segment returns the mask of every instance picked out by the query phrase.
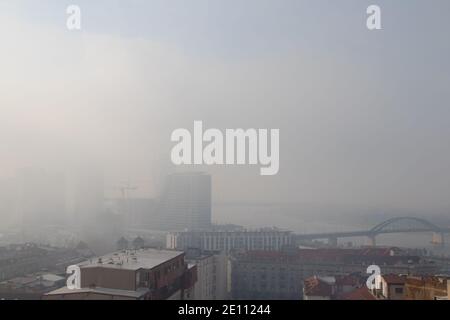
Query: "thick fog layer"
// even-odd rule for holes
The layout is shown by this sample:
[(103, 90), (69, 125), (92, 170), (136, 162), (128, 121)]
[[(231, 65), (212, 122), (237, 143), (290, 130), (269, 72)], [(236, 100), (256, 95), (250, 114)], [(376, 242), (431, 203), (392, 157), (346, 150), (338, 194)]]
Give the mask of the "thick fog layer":
[[(368, 1), (213, 1), (81, 1), (77, 3), (82, 9), (82, 30), (71, 32), (66, 27), (68, 1), (0, 1), (0, 199), (0, 224), (13, 225), (21, 221), (16, 203), (28, 206), (64, 191), (65, 202), (60, 204), (70, 218), (76, 204), (85, 203), (83, 212), (96, 211), (94, 197), (120, 198), (127, 183), (135, 187), (130, 196), (144, 198), (158, 197), (166, 174), (182, 170), (206, 171), (212, 175), (213, 202), (298, 203), (365, 208), (400, 208), (417, 212), (424, 216), (449, 209), (450, 153), (448, 146), (450, 132), (450, 44), (446, 30), (450, 28), (448, 1), (378, 1), (383, 8), (383, 30), (371, 33), (366, 27)], [(175, 167), (170, 160), (171, 133), (178, 128), (192, 129), (195, 120), (203, 121), (204, 128), (253, 128), (280, 129), (280, 166), (278, 175), (261, 177), (256, 166), (197, 166)], [(26, 176), (40, 186), (42, 195), (19, 187), (24, 170), (33, 171)], [(53, 204), (45, 210), (51, 220), (54, 211), (63, 210)], [(218, 211), (212, 219), (228, 222)]]

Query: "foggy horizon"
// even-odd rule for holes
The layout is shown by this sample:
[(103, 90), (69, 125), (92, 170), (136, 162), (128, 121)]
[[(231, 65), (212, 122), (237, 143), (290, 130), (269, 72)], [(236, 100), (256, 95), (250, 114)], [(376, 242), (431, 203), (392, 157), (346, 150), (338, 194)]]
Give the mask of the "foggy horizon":
[[(379, 1), (387, 11), (381, 32), (371, 33), (357, 26), (364, 23), (367, 1), (345, 1), (338, 4), (286, 1), (279, 4), (272, 1), (246, 2), (196, 1), (189, 5), (179, 2), (173, 9), (159, 1), (131, 1), (126, 6), (120, 1), (78, 1), (84, 9), (82, 31), (70, 32), (64, 28), (66, 2), (1, 1), (0, 8), (2, 49), (0, 53), (0, 88), (1, 138), (0, 178), (11, 179), (20, 168), (32, 167), (71, 176), (77, 167), (95, 168), (105, 178), (105, 194), (119, 196), (112, 188), (124, 181), (144, 181), (133, 197), (156, 197), (163, 177), (168, 173), (181, 170), (209, 172), (213, 177), (213, 202), (292, 203), (322, 204), (363, 208), (396, 208), (423, 213), (449, 210), (450, 153), (447, 147), (449, 132), (449, 43), (443, 40), (441, 31), (449, 27), (448, 19), (438, 19), (449, 6), (445, 1), (436, 1), (431, 7), (420, 1), (391, 3)], [(271, 177), (259, 177), (256, 167), (187, 166), (177, 169), (170, 161), (170, 133), (177, 128), (192, 129), (193, 121), (201, 119), (207, 128), (280, 128), (280, 173)]]

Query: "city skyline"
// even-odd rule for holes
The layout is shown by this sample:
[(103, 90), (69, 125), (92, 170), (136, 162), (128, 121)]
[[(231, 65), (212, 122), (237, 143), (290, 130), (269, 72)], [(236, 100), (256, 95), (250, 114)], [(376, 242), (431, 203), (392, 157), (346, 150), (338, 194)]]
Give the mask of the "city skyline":
[[(168, 300), (166, 304), (145, 302), (146, 312), (186, 318), (248, 317), (269, 319), (282, 311), (299, 316), (311, 300), (450, 300), (450, 40), (449, 0), (188, 0), (0, 0), (0, 306), (4, 300)], [(110, 308), (117, 315), (122, 308), (116, 304)], [(279, 305), (278, 299), (296, 302)], [(433, 303), (427, 313), (438, 309)]]
[(0, 58), (2, 70), (1, 85), (2, 151), (0, 177), (10, 177), (17, 168), (32, 166), (68, 171), (73, 167), (88, 165), (100, 167), (111, 185), (117, 181), (149, 179), (156, 182), (144, 192), (155, 195), (161, 177), (175, 169), (170, 162), (170, 133), (199, 119), (211, 128), (280, 128), (280, 172), (274, 177), (257, 177), (257, 168), (242, 166), (184, 168), (210, 172), (217, 178), (213, 193), (218, 202), (227, 201), (324, 203), (365, 207), (390, 207), (424, 211), (443, 211), (450, 207), (447, 195), (450, 155), (445, 148), (449, 125), (446, 105), (448, 101), (449, 45), (439, 37), (448, 26), (448, 19), (440, 19), (449, 3), (437, 0), (432, 7), (420, 1), (390, 3), (386, 1), (378, 2), (383, 10), (383, 30), (369, 31), (365, 25), (367, 1), (344, 1), (334, 4), (317, 1), (258, 2), (258, 7), (251, 2), (195, 1), (189, 6), (179, 3), (171, 9), (161, 1), (136, 1), (129, 5), (119, 1), (78, 2), (83, 11), (82, 30), (73, 32), (65, 29), (67, 3), (46, 0), (38, 4), (32, 1), (2, 2), (1, 18), (2, 51)]

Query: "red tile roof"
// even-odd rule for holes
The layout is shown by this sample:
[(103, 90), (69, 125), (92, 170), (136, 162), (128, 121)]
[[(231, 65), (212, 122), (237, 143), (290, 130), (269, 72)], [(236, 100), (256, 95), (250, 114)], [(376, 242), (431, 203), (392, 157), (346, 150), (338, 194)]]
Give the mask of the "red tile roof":
[(339, 300), (376, 300), (375, 296), (372, 294), (366, 286), (357, 289), (351, 292), (344, 294), (339, 297)]
[(396, 285), (400, 285), (405, 284), (406, 280), (406, 277), (393, 274), (386, 274), (388, 275), (383, 275), (382, 277), (387, 284)]
[(307, 296), (312, 296), (331, 297), (332, 293), (332, 287), (331, 285), (326, 283), (319, 278), (317, 277), (311, 277), (304, 280), (304, 294)]

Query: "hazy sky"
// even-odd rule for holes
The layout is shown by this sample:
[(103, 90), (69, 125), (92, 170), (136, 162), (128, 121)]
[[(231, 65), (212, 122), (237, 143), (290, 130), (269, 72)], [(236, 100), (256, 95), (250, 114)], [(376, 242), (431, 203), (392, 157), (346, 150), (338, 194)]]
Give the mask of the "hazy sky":
[[(213, 173), (215, 201), (290, 201), (396, 207), (424, 210), (450, 207), (450, 19), (450, 2), (446, 0), (421, 1), (309, 0), (157, 0), (134, 1), (88, 0), (0, 0), (0, 176), (10, 177), (18, 167), (36, 166), (65, 171), (80, 165), (101, 167), (111, 184), (125, 179), (153, 181), (170, 170), (171, 131), (181, 127), (192, 128), (194, 120), (202, 120), (205, 126), (217, 128), (280, 128), (280, 174), (272, 177), (259, 177), (259, 167), (195, 167)], [(66, 29), (66, 6), (76, 4), (82, 8), (82, 31), (71, 32)], [(383, 31), (369, 31), (366, 27), (366, 7), (371, 4), (381, 5)], [(154, 190), (148, 187), (141, 187), (146, 193)]]

